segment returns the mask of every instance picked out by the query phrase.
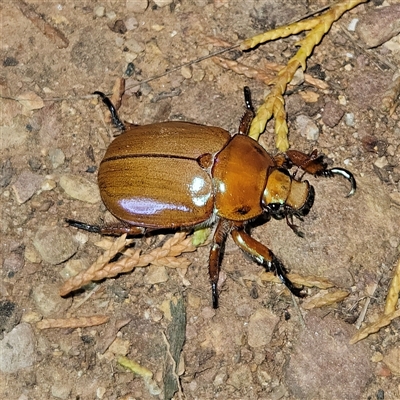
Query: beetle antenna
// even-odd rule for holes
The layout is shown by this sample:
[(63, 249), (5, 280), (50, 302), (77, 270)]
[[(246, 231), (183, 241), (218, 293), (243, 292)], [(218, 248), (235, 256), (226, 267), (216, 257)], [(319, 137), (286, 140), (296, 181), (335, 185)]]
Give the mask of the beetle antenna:
[(124, 131), (126, 128), (124, 124), (120, 119), (114, 106), (109, 98), (103, 93), (99, 91), (95, 91), (93, 94), (99, 95), (101, 98), (103, 102), (108, 108), (110, 112), (111, 116), (112, 122), (116, 128), (122, 131)]

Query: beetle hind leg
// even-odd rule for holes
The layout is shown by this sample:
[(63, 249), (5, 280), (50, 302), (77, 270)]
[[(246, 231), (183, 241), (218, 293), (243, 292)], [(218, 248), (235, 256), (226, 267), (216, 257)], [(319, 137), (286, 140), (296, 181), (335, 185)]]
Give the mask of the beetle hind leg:
[(126, 233), (127, 235), (136, 236), (140, 236), (146, 234), (146, 229), (142, 227), (139, 227), (126, 224), (107, 225), (103, 226), (97, 225), (93, 225), (70, 219), (64, 220), (71, 226), (83, 230), (94, 233), (98, 233), (104, 235), (118, 236)]
[(306, 295), (300, 291), (303, 289), (295, 287), (294, 285), (286, 275), (286, 269), (280, 261), (266, 246), (254, 239), (242, 229), (234, 229), (231, 233), (233, 239), (238, 246), (240, 248), (253, 259), (269, 271), (274, 272), (285, 286), (297, 297), (303, 297)]

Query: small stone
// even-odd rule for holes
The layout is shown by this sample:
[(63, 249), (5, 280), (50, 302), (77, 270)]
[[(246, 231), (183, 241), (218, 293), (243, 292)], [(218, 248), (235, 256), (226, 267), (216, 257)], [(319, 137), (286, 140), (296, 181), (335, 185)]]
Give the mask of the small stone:
[(65, 155), (61, 149), (57, 148), (55, 149), (50, 149), (48, 155), (53, 168), (55, 169), (62, 165), (65, 161)]
[(347, 100), (345, 96), (343, 95), (339, 95), (338, 98), (339, 104), (343, 106), (346, 106), (347, 104)]
[(152, 285), (160, 283), (166, 282), (169, 278), (166, 268), (162, 266), (157, 266), (151, 265), (148, 269), (144, 279), (146, 283)]
[(26, 323), (21, 323), (15, 327), (12, 331), (5, 335), (3, 340), (0, 341), (0, 371), (7, 373), (15, 373), (21, 369), (30, 367), (34, 364), (36, 360), (35, 339), (33, 331), (30, 325)]
[(42, 226), (37, 231), (33, 240), (33, 244), (43, 260), (53, 265), (58, 264), (68, 259), (74, 255), (78, 249), (78, 244), (69, 230), (61, 227), (56, 227)]
[(126, 11), (128, 11), (140, 13), (144, 12), (148, 7), (149, 1), (147, 0), (126, 0)]
[(300, 68), (298, 68), (293, 77), (290, 83), (290, 85), (296, 86), (302, 84), (304, 81), (304, 73), (302, 69)]
[(181, 73), (184, 78), (186, 79), (190, 79), (192, 76), (192, 71), (190, 66), (183, 66), (181, 69)]
[(23, 255), (17, 252), (12, 252), (10, 253), (4, 257), (3, 265), (3, 269), (6, 274), (13, 274), (13, 275), (19, 271), (23, 268), (25, 264)]
[(173, 0), (154, 0), (154, 2), (157, 6), (161, 8), (169, 5), (173, 3)]
[(390, 370), (393, 375), (400, 376), (400, 347), (396, 346), (398, 347), (394, 347), (384, 356), (383, 360), (384, 362)]
[(324, 124), (332, 128), (337, 125), (340, 121), (344, 114), (344, 112), (340, 106), (336, 103), (333, 101), (329, 101), (324, 105), (324, 110), (322, 116), (322, 120)]
[(10, 159), (9, 159), (2, 161), (0, 168), (0, 187), (4, 188), (8, 186), (9, 185), (14, 174), (14, 170)]
[(249, 366), (247, 365), (239, 365), (233, 372), (230, 376), (227, 382), (227, 384), (231, 385), (237, 389), (240, 390), (245, 388), (251, 386), (253, 379), (251, 371)]
[(346, 113), (344, 117), (344, 121), (347, 126), (353, 127), (355, 124), (354, 114), (352, 113)]
[(21, 319), (22, 311), (18, 307), (16, 303), (10, 301), (10, 300), (5, 299), (0, 301), (0, 338), (3, 339), (3, 333), (8, 333), (19, 323)]
[(378, 168), (382, 169), (388, 166), (388, 161), (386, 157), (384, 156), (380, 157), (374, 162), (374, 165)]
[(266, 309), (258, 309), (255, 313), (251, 315), (249, 322), (248, 329), (248, 344), (252, 347), (259, 347), (267, 345), (271, 341), (273, 332), (276, 326), (279, 321), (279, 317), (274, 314), (270, 311)]
[(72, 388), (68, 385), (62, 382), (57, 382), (51, 386), (51, 393), (53, 397), (64, 400), (70, 398), (70, 395)]
[(400, 192), (392, 192), (394, 193), (390, 193), (390, 195), (389, 195), (392, 201), (398, 205), (400, 205)]
[(319, 136), (319, 131), (318, 127), (314, 122), (312, 119), (305, 115), (298, 115), (296, 118), (296, 122), (297, 128), (300, 132), (301, 136), (305, 137), (309, 140), (317, 140)]
[(132, 52), (138, 54), (144, 51), (145, 49), (145, 47), (143, 43), (141, 43), (135, 39), (134, 38), (130, 38), (132, 39), (129, 39), (124, 43), (127, 48)]
[(12, 187), (15, 194), (17, 200), (19, 204), (23, 204), (33, 196), (37, 190), (39, 190), (43, 181), (43, 177), (28, 170), (24, 170), (19, 176), (17, 180)]
[(136, 18), (132, 16), (131, 16), (129, 17), (128, 17), (124, 20), (126, 28), (129, 31), (133, 30), (137, 28), (138, 28), (138, 22)]
[(193, 67), (192, 76), (192, 77), (195, 82), (200, 82), (204, 79), (205, 75), (205, 71), (202, 69), (197, 67)]
[(359, 21), (359, 19), (357, 18), (353, 18), (350, 22), (347, 28), (349, 31), (354, 32)]
[(68, 298), (64, 299), (58, 294), (59, 285), (47, 282), (34, 287), (31, 295), (37, 309), (43, 316), (48, 317), (58, 317), (64, 313), (71, 305), (72, 299)]
[(90, 181), (83, 177), (69, 174), (61, 176), (60, 181), (60, 185), (67, 194), (71, 197), (78, 200), (92, 204), (100, 202), (100, 195), (99, 190), (97, 184)]
[(105, 7), (101, 6), (99, 6), (95, 8), (94, 11), (95, 16), (100, 18), (103, 17), (104, 17), (105, 13)]
[(121, 338), (117, 337), (112, 343), (109, 348), (108, 351), (112, 352), (114, 355), (118, 355), (125, 356), (128, 354), (130, 346), (130, 341), (128, 340), (124, 340)]
[(369, 49), (380, 45), (389, 40), (400, 32), (400, 4), (395, 4), (377, 9), (375, 9), (360, 17), (360, 21), (355, 29), (361, 39)]

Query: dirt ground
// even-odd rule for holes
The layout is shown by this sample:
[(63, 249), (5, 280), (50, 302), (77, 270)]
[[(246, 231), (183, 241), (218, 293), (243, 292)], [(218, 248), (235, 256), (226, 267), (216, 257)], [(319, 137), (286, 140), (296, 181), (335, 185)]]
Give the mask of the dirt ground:
[[(223, 0), (165, 0), (135, 1), (27, 1), (38, 17), (60, 31), (43, 33), (21, 9), (21, 2), (8, 0), (1, 2), (1, 175), (0, 202), (1, 212), (0, 353), (0, 399), (137, 399), (172, 398), (165, 381), (180, 379), (174, 399), (400, 399), (399, 320), (353, 346), (348, 341), (357, 332), (356, 322), (375, 286), (363, 323), (372, 323), (383, 310), (388, 285), (400, 254), (400, 108), (391, 113), (382, 110), (382, 101), (400, 62), (400, 38), (366, 51), (356, 32), (348, 32), (348, 23), (376, 9), (381, 2), (369, 2), (347, 13), (336, 23), (310, 57), (306, 72), (328, 83), (325, 91), (305, 83), (290, 88), (285, 96), (291, 148), (307, 152), (315, 148), (329, 158), (332, 165), (350, 170), (359, 184), (355, 197), (345, 198), (350, 185), (342, 178), (308, 178), (315, 188), (316, 201), (309, 215), (299, 224), (306, 237), (297, 237), (284, 221), (272, 221), (253, 229), (252, 236), (269, 246), (291, 272), (327, 278), (350, 295), (341, 302), (325, 307), (306, 310), (304, 300), (294, 300), (282, 285), (260, 281), (261, 267), (247, 259), (229, 238), (222, 264), (220, 307), (213, 311), (207, 269), (209, 246), (204, 246), (185, 256), (192, 262), (185, 275), (172, 268), (144, 268), (90, 285), (68, 297), (61, 298), (57, 292), (69, 275), (86, 268), (102, 253), (95, 244), (101, 237), (66, 226), (65, 217), (96, 224), (109, 217), (96, 189), (97, 168), (115, 131), (107, 120), (107, 109), (92, 93), (97, 90), (110, 94), (117, 77), (125, 77), (127, 87), (119, 113), (122, 119), (139, 125), (168, 120), (183, 120), (221, 127), (234, 134), (244, 110), (243, 87), (249, 85), (256, 108), (268, 92), (266, 84), (221, 68), (209, 59), (181, 68), (173, 68), (216, 51), (215, 37), (232, 44), (261, 32), (292, 21), (326, 5), (329, 1)], [(264, 60), (284, 64), (294, 53), (301, 34), (262, 45), (244, 54), (237, 49), (223, 55), (257, 68)], [(103, 325), (82, 328), (37, 329), (36, 323), (43, 318), (66, 318), (107, 314), (111, 319)], [(148, 369), (153, 375), (135, 374), (116, 361), (122, 355)], [(259, 143), (275, 155), (273, 124), (269, 123)], [(170, 236), (148, 240), (136, 239), (135, 246), (148, 251)], [(178, 354), (184, 340), (177, 374), (167, 374), (172, 352)], [(80, 199), (70, 197), (65, 181), (73, 186), (89, 188)], [(300, 123), (304, 118), (318, 128), (316, 136), (308, 138)], [(324, 290), (307, 288), (309, 298)], [(169, 70), (164, 76), (140, 84)], [(177, 314), (169, 315), (170, 303)], [(317, 97), (303, 97), (312, 91)], [(384, 2), (389, 7), (397, 0)], [(173, 335), (179, 331), (181, 342)]]

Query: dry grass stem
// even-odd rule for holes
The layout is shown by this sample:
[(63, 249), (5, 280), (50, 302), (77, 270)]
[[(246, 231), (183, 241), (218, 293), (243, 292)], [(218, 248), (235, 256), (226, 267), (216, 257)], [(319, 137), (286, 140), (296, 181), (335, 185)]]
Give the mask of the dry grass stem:
[(337, 290), (333, 292), (318, 292), (315, 296), (305, 299), (302, 304), (302, 308), (309, 310), (315, 308), (319, 308), (337, 303), (343, 300), (349, 295), (348, 291), (341, 290)]
[(31, 21), (37, 28), (59, 48), (65, 48), (69, 46), (69, 41), (65, 35), (61, 31), (44, 20), (42, 16), (36, 13), (31, 7), (31, 5), (22, 0), (14, 0), (14, 3), (25, 17)]
[[(107, 251), (88, 269), (66, 281), (60, 290), (60, 293), (63, 297), (72, 291), (76, 290), (93, 281), (97, 281), (116, 276), (122, 273), (126, 273), (131, 272), (134, 268), (146, 266), (150, 264), (175, 268), (186, 268), (190, 265), (190, 261), (185, 258), (178, 256), (185, 252), (193, 252), (196, 248), (192, 243), (192, 237), (186, 237), (186, 232), (178, 232), (173, 237), (166, 241), (161, 248), (157, 248), (146, 254), (141, 254), (141, 249), (127, 249), (123, 251), (125, 247), (131, 243), (131, 240), (126, 240), (126, 235), (119, 237)], [(118, 261), (111, 263), (108, 262), (117, 254), (122, 252), (124, 254)]]
[(354, 344), (370, 335), (370, 334), (378, 332), (381, 328), (386, 326), (389, 325), (392, 320), (396, 318), (400, 317), (400, 310), (397, 310), (392, 313), (387, 315), (383, 315), (374, 323), (365, 327), (365, 328), (361, 330), (352, 337), (350, 341), (351, 344)]
[[(310, 275), (311, 276), (301, 276), (297, 274), (288, 274), (288, 278), (294, 283), (300, 285), (308, 287), (316, 287), (320, 289), (327, 289), (335, 286), (333, 283), (326, 279)], [(272, 272), (262, 272), (260, 275), (261, 280), (271, 282), (277, 283), (281, 283), (280, 279)]]
[(96, 315), (98, 316), (83, 317), (69, 318), (61, 319), (63, 318), (57, 319), (44, 319), (36, 324), (38, 329), (63, 328), (73, 328), (73, 329), (77, 328), (95, 326), (100, 325), (105, 323), (109, 320), (109, 316)]
[(292, 79), (297, 69), (301, 67), (304, 71), (306, 67), (306, 60), (312, 52), (315, 46), (319, 43), (335, 21), (345, 12), (366, 1), (367, 0), (342, 0), (333, 5), (329, 10), (318, 16), (282, 27), (246, 40), (241, 45), (241, 49), (246, 50), (266, 41), (288, 36), (292, 34), (296, 34), (305, 30), (310, 30), (303, 40), (297, 43), (300, 47), (296, 54), (290, 59), (285, 67), (279, 71), (277, 76), (272, 83), (274, 86), (271, 91), (265, 99), (264, 104), (258, 109), (251, 126), (249, 136), (257, 140), (264, 130), (267, 122), (270, 118), (275, 117), (276, 146), (280, 151), (284, 152), (289, 148), (289, 144), (287, 136), (288, 130), (284, 108), (284, 102), (283, 95), (285, 92), (288, 84)]
[(386, 315), (393, 313), (396, 309), (399, 298), (400, 288), (400, 259), (399, 259), (394, 275), (392, 279), (386, 299), (384, 313)]

